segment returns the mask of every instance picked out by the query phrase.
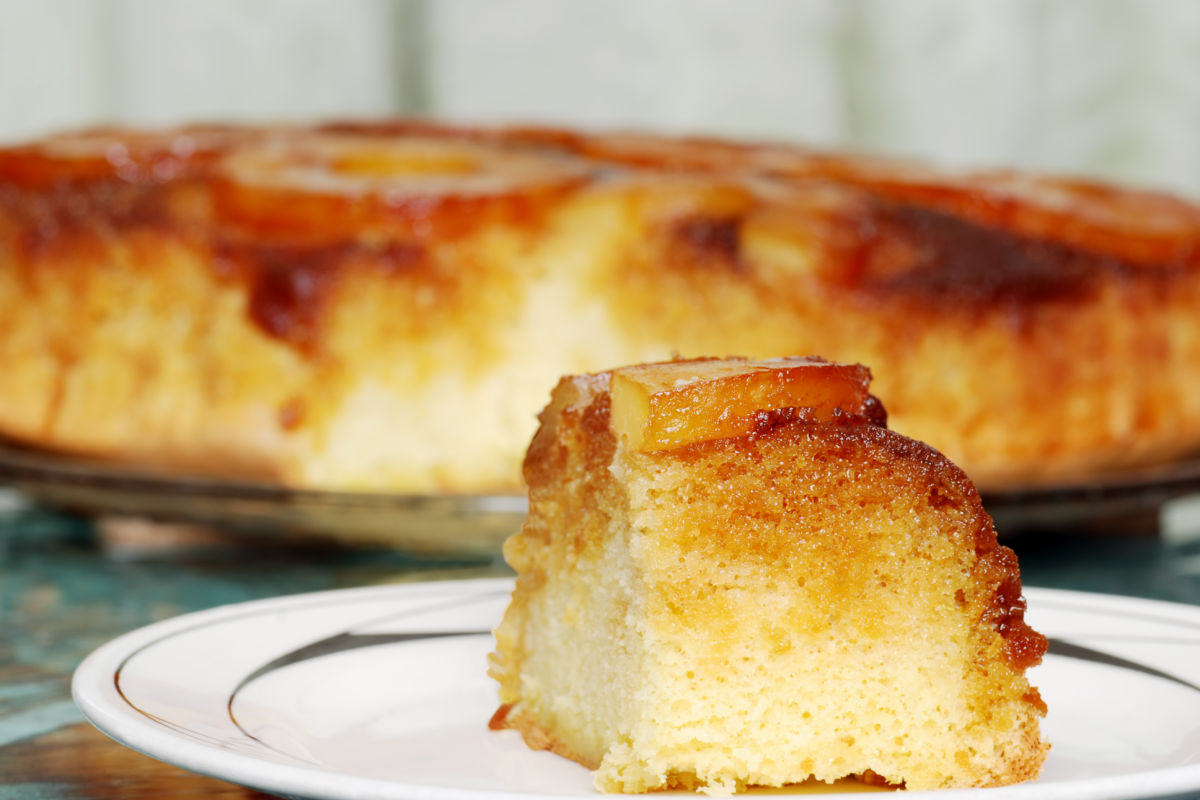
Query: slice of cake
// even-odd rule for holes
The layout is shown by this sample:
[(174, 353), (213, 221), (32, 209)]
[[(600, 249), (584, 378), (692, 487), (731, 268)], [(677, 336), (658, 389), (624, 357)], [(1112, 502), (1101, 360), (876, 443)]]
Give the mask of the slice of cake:
[(935, 450), (887, 429), (882, 407), (868, 392), (869, 370), (805, 357), (756, 362), (742, 359), (675, 361), (565, 378), (557, 385), (524, 461), (532, 508), (522, 531), (507, 542), (504, 554), (518, 576), (511, 604), (498, 630), (489, 672), (500, 684), (501, 705), (490, 726), (519, 730), (530, 747), (549, 749), (595, 770), (595, 785), (608, 792), (694, 787), (710, 793), (858, 775), (914, 789), (1000, 785), (1035, 778), (1048, 750), (1037, 725), (1046, 708), (1024, 674), (1045, 653), (1045, 639), (1026, 625), (1016, 557), (1001, 545), (968, 477)]

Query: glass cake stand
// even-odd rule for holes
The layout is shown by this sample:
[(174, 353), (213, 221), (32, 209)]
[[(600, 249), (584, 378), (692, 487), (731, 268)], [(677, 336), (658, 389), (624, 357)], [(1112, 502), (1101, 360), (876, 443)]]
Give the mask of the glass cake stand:
[[(166, 474), (0, 443), (0, 484), (14, 487), (37, 505), (92, 517), (142, 518), (159, 522), (195, 524), (241, 534), (393, 548), (420, 556), (495, 557), (504, 539), (519, 528), (527, 507), (523, 495), (404, 494), (286, 489), (275, 485)], [(1132, 520), (1142, 520), (1141, 528), (1152, 527), (1164, 502), (1200, 493), (1200, 459), (1199, 455), (1163, 466), (1098, 474), (1077, 482), (1018, 487), (983, 492), (984, 502), (1001, 535), (1034, 529), (1092, 531), (1111, 527), (1115, 519), (1123, 529), (1130, 529)]]

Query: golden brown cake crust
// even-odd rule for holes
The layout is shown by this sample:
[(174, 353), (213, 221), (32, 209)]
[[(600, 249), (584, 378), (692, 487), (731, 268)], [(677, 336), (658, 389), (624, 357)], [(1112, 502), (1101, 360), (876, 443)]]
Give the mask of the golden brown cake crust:
[(1019, 569), (1013, 550), (1001, 545), (972, 481), (940, 452), (885, 428), (874, 401), (856, 412), (819, 420), (784, 409), (761, 415), (753, 432), (661, 450), (633, 451), (615, 432), (609, 374), (565, 378), (555, 390), (524, 461), (532, 510), (521, 532), (506, 543), (504, 556), (517, 573), (516, 591), (500, 627), (489, 673), (499, 681), (502, 707), (491, 726), (518, 729), (530, 747), (549, 749), (597, 770), (597, 784), (610, 792), (705, 787), (708, 791), (864, 774), (917, 789), (1003, 785), (1037, 777), (1048, 749), (1037, 727), (1047, 708), (1024, 674), (1046, 653), (1046, 638), (1026, 624)]
[[(99, 130), (0, 149), (0, 353), (9, 376), (0, 397), (0, 435), (39, 446), (182, 469), (265, 477), (293, 485), (419, 491), (499, 491), (519, 488), (518, 463), (545, 385), (555, 376), (671, 356), (742, 352), (760, 357), (809, 352), (870, 364), (896, 429), (943, 450), (984, 488), (1070, 479), (1084, 471), (1164, 460), (1200, 447), (1200, 209), (1164, 195), (1016, 173), (949, 174), (905, 163), (820, 153), (790, 146), (531, 128), (472, 128), (399, 120), (298, 127), (200, 126), (167, 131)], [(149, 410), (133, 431), (127, 409), (141, 406)]]

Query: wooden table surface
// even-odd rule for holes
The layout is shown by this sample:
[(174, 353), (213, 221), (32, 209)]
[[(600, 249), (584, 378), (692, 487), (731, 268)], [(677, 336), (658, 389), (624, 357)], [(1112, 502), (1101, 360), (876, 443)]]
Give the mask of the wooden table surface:
[[(86, 723), (70, 698), (70, 676), (83, 657), (110, 638), (158, 620), (224, 604), (302, 592), (410, 581), (506, 574), (499, 562), (420, 561), (395, 552), (266, 547), (245, 537), (187, 538), (166, 534), (123, 540), (87, 521), (16, 504), (0, 505), (0, 800), (75, 800), (79, 798), (264, 797), (260, 793), (170, 766), (115, 743)], [(1001, 536), (1019, 552), (1025, 584), (1149, 597), (1200, 605), (1200, 536), (1113, 532), (1033, 531)]]

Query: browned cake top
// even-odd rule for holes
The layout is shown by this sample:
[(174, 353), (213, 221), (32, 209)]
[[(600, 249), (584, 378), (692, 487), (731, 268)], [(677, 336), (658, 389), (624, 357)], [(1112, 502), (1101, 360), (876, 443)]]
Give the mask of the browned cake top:
[(594, 191), (638, 193), (681, 178), (703, 187), (698, 201), (665, 207), (666, 218), (649, 232), (659, 269), (723, 274), (742, 282), (767, 281), (744, 242), (746, 226), (763, 218), (827, 249), (818, 278), (868, 304), (900, 300), (965, 314), (998, 307), (1006, 314), (1032, 305), (1086, 298), (1104, 276), (1155, 276), (1160, 281), (1200, 268), (1200, 210), (1164, 195), (1009, 173), (946, 175), (907, 164), (817, 153), (794, 147), (628, 135), (588, 135), (547, 128), (481, 129), (399, 120), (379, 123), (342, 123), (313, 128), (206, 126), (165, 131), (99, 130), (0, 150), (0, 231), (26, 253), (57, 245), (65, 234), (102, 239), (130, 229), (168, 229), (212, 249), (215, 269), (252, 287), (249, 315), (266, 333), (307, 349), (320, 336), (320, 306), (346, 272), (370, 268), (433, 289), (438, 298), (471, 277), (448, 272), (439, 254), (491, 226), (535, 236), (562, 204)]

